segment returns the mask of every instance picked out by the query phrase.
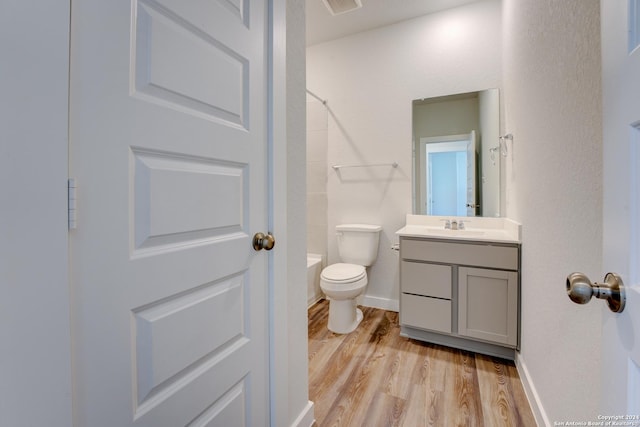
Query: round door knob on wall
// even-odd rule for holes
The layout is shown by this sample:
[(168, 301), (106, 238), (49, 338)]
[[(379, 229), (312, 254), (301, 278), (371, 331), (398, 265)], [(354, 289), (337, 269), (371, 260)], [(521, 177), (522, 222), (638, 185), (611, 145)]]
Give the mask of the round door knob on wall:
[(614, 312), (619, 313), (624, 310), (626, 299), (625, 289), (622, 280), (619, 275), (612, 273), (607, 273), (604, 284), (592, 283), (585, 274), (578, 272), (574, 272), (567, 277), (566, 284), (567, 294), (572, 301), (578, 304), (585, 304), (589, 302), (593, 296), (600, 299), (606, 299), (610, 310)]
[(262, 233), (256, 233), (253, 238), (253, 246), (254, 250), (259, 251), (263, 249), (268, 251), (272, 249), (275, 245), (275, 239), (269, 231), (266, 235)]

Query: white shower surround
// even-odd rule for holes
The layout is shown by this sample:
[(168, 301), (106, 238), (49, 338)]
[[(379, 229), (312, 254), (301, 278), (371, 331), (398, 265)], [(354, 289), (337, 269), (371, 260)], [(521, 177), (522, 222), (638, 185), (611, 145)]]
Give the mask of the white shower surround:
[(320, 274), (323, 267), (323, 257), (321, 254), (307, 253), (307, 307), (311, 306), (323, 298), (322, 291), (320, 287)]
[(328, 170), (327, 161), (328, 115), (327, 108), (319, 101), (307, 93), (306, 128), (306, 166), (307, 188), (307, 252), (318, 254), (326, 257), (327, 251), (327, 174)]

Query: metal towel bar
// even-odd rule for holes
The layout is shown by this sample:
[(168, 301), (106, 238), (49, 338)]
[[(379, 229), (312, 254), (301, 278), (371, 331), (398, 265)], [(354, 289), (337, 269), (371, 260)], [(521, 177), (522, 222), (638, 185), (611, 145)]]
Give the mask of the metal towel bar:
[(398, 168), (398, 163), (396, 162), (392, 162), (394, 163), (389, 163), (367, 164), (353, 164), (335, 165), (331, 166), (334, 170), (338, 170), (342, 168), (346, 168), (365, 167), (386, 166), (390, 166), (394, 168)]

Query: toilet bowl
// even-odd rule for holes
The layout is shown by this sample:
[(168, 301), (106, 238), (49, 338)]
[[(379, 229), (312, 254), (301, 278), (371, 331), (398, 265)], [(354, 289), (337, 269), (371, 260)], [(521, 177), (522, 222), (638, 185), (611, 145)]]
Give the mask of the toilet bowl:
[(338, 263), (329, 266), (322, 271), (320, 286), (330, 302), (328, 329), (336, 333), (344, 334), (351, 332), (356, 328), (363, 318), (362, 311), (356, 307), (356, 298), (363, 293), (368, 282), (366, 271), (364, 267), (356, 264)]
[(330, 303), (328, 329), (335, 333), (344, 334), (349, 333), (356, 329), (363, 318), (363, 312), (357, 308), (356, 298), (365, 291), (368, 281), (366, 267), (372, 264), (377, 256), (380, 226), (361, 224), (338, 225), (336, 229), (338, 240), (338, 251), (342, 262), (330, 265), (321, 271), (320, 286)]

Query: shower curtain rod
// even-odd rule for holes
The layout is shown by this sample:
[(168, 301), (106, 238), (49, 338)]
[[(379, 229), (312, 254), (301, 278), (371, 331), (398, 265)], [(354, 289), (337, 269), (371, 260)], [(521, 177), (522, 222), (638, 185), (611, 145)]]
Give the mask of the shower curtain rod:
[(327, 101), (319, 97), (319, 96), (307, 89), (306, 88), (306, 92), (312, 96), (313, 97), (320, 101), (323, 105), (326, 105)]

